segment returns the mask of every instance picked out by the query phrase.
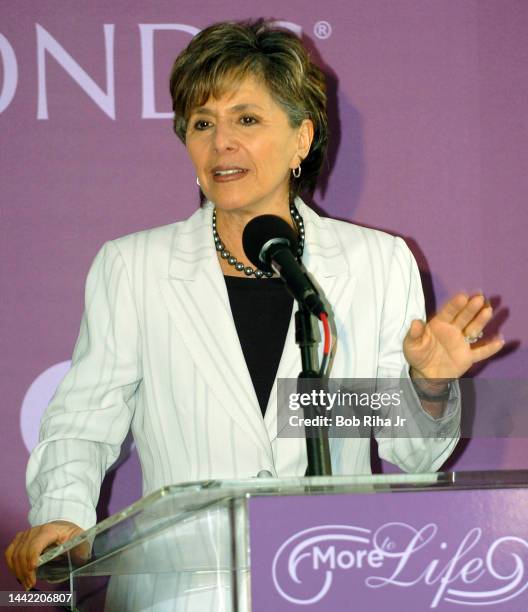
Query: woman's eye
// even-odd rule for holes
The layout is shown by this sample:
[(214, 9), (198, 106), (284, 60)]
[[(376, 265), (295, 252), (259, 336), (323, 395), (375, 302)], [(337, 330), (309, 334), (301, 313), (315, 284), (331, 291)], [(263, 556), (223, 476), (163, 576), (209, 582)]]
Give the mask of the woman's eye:
[(250, 116), (244, 116), (240, 118), (243, 125), (251, 125), (257, 122), (257, 121), (254, 117)]
[(199, 120), (194, 123), (194, 128), (198, 130), (205, 130), (209, 122), (205, 120)]

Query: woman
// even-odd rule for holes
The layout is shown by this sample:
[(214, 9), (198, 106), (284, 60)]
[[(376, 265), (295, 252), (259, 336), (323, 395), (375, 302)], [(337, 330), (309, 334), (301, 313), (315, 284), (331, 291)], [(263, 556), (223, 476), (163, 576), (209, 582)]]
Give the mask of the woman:
[[(298, 350), (293, 340), (292, 302), (280, 279), (269, 278), (251, 267), (242, 247), (242, 231), (249, 220), (261, 214), (277, 214), (298, 232), (302, 249), (300, 259), (318, 282), (331, 306), (339, 340), (331, 372), (332, 377), (402, 377), (415, 383), (416, 395), (408, 410), (424, 437), (378, 441), (380, 455), (408, 471), (438, 470), (457, 443), (460, 413), (457, 387), (444, 381), (459, 378), (472, 364), (496, 353), (504, 345), (500, 337), (474, 344), (493, 313), (483, 295), (455, 294), (427, 324), (417, 264), (403, 241), (384, 233), (317, 216), (297, 195), (315, 184), (325, 153), (327, 138), (324, 79), (294, 34), (257, 23), (220, 23), (200, 32), (176, 60), (170, 77), (176, 130), (192, 161), (207, 204), (185, 221), (131, 235), (106, 243), (95, 259), (87, 279), (86, 307), (70, 370), (42, 419), (41, 442), (33, 452), (28, 467), (31, 529), (18, 533), (5, 554), (9, 565), (26, 587), (35, 583), (35, 565), (41, 550), (93, 525), (100, 484), (106, 470), (118, 457), (121, 444), (131, 426), (144, 473), (144, 495), (171, 483), (216, 478), (253, 477), (264, 471), (274, 476), (303, 475), (307, 466), (304, 440), (277, 436), (276, 378), (296, 377), (300, 369)], [(332, 447), (334, 474), (370, 473), (369, 439), (349, 438)]]

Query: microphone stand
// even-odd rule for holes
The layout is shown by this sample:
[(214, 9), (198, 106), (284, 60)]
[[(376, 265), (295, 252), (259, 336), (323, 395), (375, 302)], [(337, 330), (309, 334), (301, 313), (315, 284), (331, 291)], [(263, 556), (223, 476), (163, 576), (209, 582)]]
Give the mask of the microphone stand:
[[(310, 390), (314, 388), (313, 382), (318, 382), (318, 389), (323, 389), (323, 381), (316, 369), (314, 354), (314, 348), (317, 343), (313, 329), (310, 311), (299, 301), (299, 308), (295, 315), (296, 343), (299, 347), (301, 352), (302, 370), (298, 377), (297, 391), (302, 394), (305, 380), (310, 379), (308, 386)], [(330, 456), (327, 425), (315, 425), (305, 426), (306, 443), (308, 464), (305, 476), (323, 476), (332, 475), (331, 458)], [(303, 406), (304, 417), (312, 419), (320, 414), (316, 406), (311, 405)]]

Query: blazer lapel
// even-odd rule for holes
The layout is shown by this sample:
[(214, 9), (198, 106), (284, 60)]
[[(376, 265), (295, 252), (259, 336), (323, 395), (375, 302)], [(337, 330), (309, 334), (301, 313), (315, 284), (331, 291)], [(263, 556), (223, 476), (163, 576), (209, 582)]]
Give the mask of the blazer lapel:
[[(176, 229), (173, 240), (168, 278), (160, 278), (161, 292), (170, 314), (184, 341), (189, 352), (221, 405), (239, 425), (243, 427), (272, 461), (271, 443), (286, 423), (277, 421), (277, 379), (273, 384), (264, 420), (245, 360), (232, 316), (225, 282), (218, 262), (211, 231), (213, 205), (209, 202)], [(329, 304), (334, 341), (337, 335), (335, 323), (346, 320), (350, 308), (355, 281), (336, 229), (297, 198), (296, 204), (305, 224), (305, 248), (303, 259), (305, 267)], [(301, 368), (300, 353), (295, 340), (295, 313), (298, 307), (294, 305), (276, 378), (297, 378)]]
[[(320, 217), (299, 198), (296, 198), (296, 205), (303, 219), (305, 228), (305, 247), (303, 257), (304, 266), (325, 299), (329, 308), (333, 339), (336, 341), (338, 323), (346, 321), (351, 305), (356, 279), (351, 271), (344, 247), (341, 243), (336, 229), (330, 224)], [(300, 350), (295, 341), (295, 313), (297, 309), (295, 304), (292, 314), (282, 355), (273, 387), (270, 396), (264, 420), (270, 440), (274, 440), (279, 432), (287, 425), (287, 411), (281, 406), (278, 422), (277, 389), (277, 378), (297, 378), (301, 370)], [(337, 343), (336, 351), (340, 350)]]
[(208, 203), (176, 230), (171, 251), (171, 258), (168, 278), (160, 280), (162, 294), (174, 323), (178, 329), (198, 369), (202, 372), (218, 402), (240, 426), (244, 428), (272, 461), (271, 448), (262, 417), (258, 401), (244, 357), (232, 316), (225, 282), (218, 262), (211, 231), (212, 205)]

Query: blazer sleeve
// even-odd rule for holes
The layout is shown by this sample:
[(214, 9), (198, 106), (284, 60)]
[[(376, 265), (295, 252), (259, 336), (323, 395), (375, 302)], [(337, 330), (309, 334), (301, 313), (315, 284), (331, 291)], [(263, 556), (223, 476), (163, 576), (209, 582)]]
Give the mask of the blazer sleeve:
[(85, 307), (70, 369), (56, 391), (42, 419), (38, 444), (31, 454), (27, 469), (26, 483), (31, 506), (29, 521), (33, 526), (58, 519), (68, 520), (87, 530), (96, 523), (96, 508), (101, 484), (106, 471), (118, 458), (121, 445), (128, 432), (132, 416), (131, 399), (142, 379), (141, 364), (141, 336), (134, 301), (124, 260), (116, 244), (107, 241), (95, 258), (88, 273), (85, 292)]
[(393, 424), (398, 413), (408, 421), (404, 431), (401, 427), (380, 428), (375, 434), (380, 457), (397, 465), (406, 472), (430, 472), (438, 470), (450, 455), (459, 440), (461, 407), (459, 386), (457, 382), (452, 383), (451, 393), (442, 417), (435, 418), (423, 409), (409, 375), (409, 365), (406, 361), (402, 349), (404, 338), (414, 318), (425, 320), (425, 309), (423, 292), (417, 264), (410, 250), (401, 238), (395, 236), (386, 285), (382, 316), (377, 379), (399, 378), (398, 385), (401, 390), (402, 404), (390, 415)]

